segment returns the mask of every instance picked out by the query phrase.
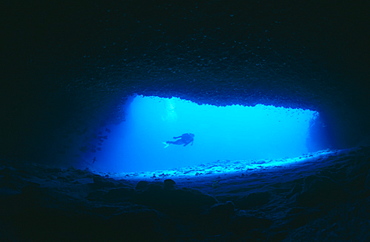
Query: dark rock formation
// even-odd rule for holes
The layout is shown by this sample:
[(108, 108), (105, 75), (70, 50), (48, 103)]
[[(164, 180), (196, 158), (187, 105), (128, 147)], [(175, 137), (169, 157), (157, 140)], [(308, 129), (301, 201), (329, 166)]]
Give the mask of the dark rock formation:
[(133, 202), (140, 204), (146, 205), (175, 216), (181, 216), (190, 217), (199, 215), (206, 208), (211, 206), (217, 202), (213, 197), (204, 194), (197, 190), (187, 188), (172, 190), (165, 190), (160, 186), (156, 185), (152, 185), (146, 190), (142, 192), (135, 195)]
[(164, 189), (167, 190), (171, 190), (175, 189), (175, 187), (176, 183), (171, 179), (167, 179), (165, 180), (164, 181)]
[(269, 192), (255, 192), (257, 193), (252, 193), (243, 198), (240, 199), (236, 201), (236, 204), (239, 209), (248, 209), (253, 208), (257, 206), (261, 206), (269, 202), (270, 200), (270, 196)]
[[(123, 238), (127, 241), (149, 240), (154, 241), (190, 240), (241, 241), (290, 241), (303, 240), (308, 241), (347, 240), (366, 241), (370, 238), (369, 227), (370, 213), (369, 209), (370, 193), (367, 186), (368, 178), (370, 148), (363, 148), (342, 154), (338, 153), (319, 160), (313, 160), (287, 167), (266, 169), (259, 174), (255, 171), (250, 175), (237, 175), (224, 176), (221, 187), (214, 187), (210, 190), (213, 178), (194, 181), (173, 177), (165, 182), (153, 179), (144, 181), (115, 180), (72, 168), (64, 169), (54, 169), (34, 164), (13, 164), (3, 161), (0, 169), (0, 239), (5, 241), (46, 240), (80, 240), (99, 241), (104, 240), (117, 241)], [(245, 196), (245, 188), (254, 190)], [(170, 189), (165, 189), (167, 183), (171, 183)], [(240, 189), (235, 189), (236, 181)], [(176, 183), (178, 187), (171, 187)], [(207, 194), (201, 190), (208, 190)]]
[(136, 186), (135, 189), (138, 190), (144, 190), (148, 188), (149, 184), (149, 182), (145, 181), (139, 181)]
[[(369, 171), (370, 101), (370, 56), (369, 15), (366, 1), (282, 1), (206, 1), (102, 1), (86, 4), (66, 0), (56, 2), (6, 1), (1, 5), (2, 41), (1, 47), (0, 100), (0, 241), (9, 241), (261, 241), (370, 241), (370, 175)], [(337, 154), (303, 165), (275, 171), (266, 171), (255, 177), (259, 181), (252, 184), (248, 176), (236, 176), (210, 188), (212, 181), (184, 186), (175, 177), (176, 184), (159, 180), (139, 182), (136, 186), (130, 181), (117, 181), (68, 166), (78, 163), (86, 152), (96, 152), (109, 130), (104, 129), (105, 125), (120, 122), (124, 117), (123, 105), (133, 93), (163, 97), (175, 96), (201, 104), (226, 105), (236, 104), (249, 105), (262, 104), (316, 110), (320, 112), (320, 122), (312, 126), (311, 140), (322, 134), (323, 142), (310, 148), (345, 148), (364, 145), (361, 149), (345, 155)], [(235, 188), (235, 184), (248, 190), (247, 194)]]
[[(232, 4), (224, 0), (220, 2), (179, 4), (161, 3), (142, 3), (148, 7), (138, 10), (141, 3), (129, 1), (112, 6), (102, 3), (87, 8), (82, 5), (69, 8), (67, 2), (57, 6), (41, 5), (31, 13), (14, 10), (18, 8), (9, 3), (9, 15), (3, 15), (8, 30), (3, 34), (6, 48), (3, 55), (6, 59), (0, 90), (3, 115), (0, 125), (3, 129), (0, 142), (0, 150), (3, 155), (48, 162), (50, 157), (60, 164), (73, 163), (73, 158), (98, 149), (91, 141), (103, 142), (106, 134), (99, 135), (96, 131), (105, 123), (115, 123), (124, 118), (122, 105), (132, 93), (165, 97), (180, 97), (200, 104), (229, 105), (233, 104), (250, 105), (261, 104), (318, 110), (321, 114), (320, 123), (313, 127), (312, 137), (321, 133), (325, 144), (316, 144), (312, 149), (330, 146), (334, 148), (351, 147), (369, 138), (369, 97), (369, 37), (366, 30), (369, 25), (366, 8), (356, 1), (337, 4), (323, 2), (275, 6), (271, 0), (269, 4), (237, 2)], [(152, 9), (151, 15), (144, 9)]]
[(233, 202), (232, 201), (228, 201), (225, 203), (219, 203), (212, 206), (209, 210), (208, 215), (211, 219), (214, 218), (221, 218), (221, 219), (225, 218), (229, 218), (235, 214), (235, 206)]
[(303, 182), (303, 188), (300, 194), (296, 198), (297, 203), (303, 206), (312, 206), (325, 203), (335, 204), (337, 201), (341, 201), (346, 194), (343, 190), (343, 186), (339, 184), (326, 177), (310, 176), (305, 178)]

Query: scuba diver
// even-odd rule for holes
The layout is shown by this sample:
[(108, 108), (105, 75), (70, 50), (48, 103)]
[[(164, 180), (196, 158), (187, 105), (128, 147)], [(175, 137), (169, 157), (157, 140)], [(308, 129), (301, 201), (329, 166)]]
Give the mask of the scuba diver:
[(170, 144), (179, 145), (183, 145), (184, 147), (191, 143), (191, 145), (193, 145), (194, 137), (195, 135), (191, 133), (185, 133), (180, 136), (174, 137), (172, 138), (177, 140), (173, 141), (167, 141), (162, 143), (166, 146), (163, 148), (167, 148)]

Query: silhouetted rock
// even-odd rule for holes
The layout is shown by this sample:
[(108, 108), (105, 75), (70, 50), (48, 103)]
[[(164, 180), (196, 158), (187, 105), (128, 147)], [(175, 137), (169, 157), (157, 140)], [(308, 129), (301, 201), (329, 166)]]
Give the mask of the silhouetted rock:
[(227, 234), (227, 232), (230, 232), (230, 223), (231, 219), (235, 214), (235, 206), (232, 201), (228, 201), (225, 203), (220, 203), (216, 204), (211, 207), (204, 213), (202, 225), (207, 233), (214, 235)]
[(86, 199), (93, 201), (100, 201), (104, 200), (104, 197), (107, 192), (103, 191), (92, 191), (94, 192), (90, 192), (87, 196)]
[(311, 221), (317, 218), (323, 214), (323, 211), (318, 209), (313, 208), (301, 207), (295, 207), (297, 208), (292, 208), (289, 212), (287, 218), (289, 222), (288, 223), (290, 228), (297, 228), (306, 224), (310, 221)]
[(130, 198), (134, 195), (134, 190), (129, 188), (116, 188), (118, 189), (113, 189), (109, 190), (107, 194), (103, 195), (105, 200), (113, 202), (113, 201), (118, 202), (126, 200)]
[[(140, 181), (134, 190), (133, 181), (117, 180), (74, 170), (44, 169), (40, 166), (35, 169), (5, 168), (0, 171), (0, 241), (27, 241), (31, 239), (39, 241), (115, 241), (119, 240), (130, 241), (311, 241), (369, 241), (370, 236), (369, 229), (370, 212), (369, 208), (370, 196), (369, 152), (353, 157), (333, 156), (326, 160), (324, 169), (310, 170), (312, 165), (320, 165), (316, 161), (308, 166), (294, 167), (287, 167), (277, 175), (275, 170), (265, 171), (259, 175), (249, 177), (231, 176), (223, 176), (222, 186), (215, 189), (212, 185), (213, 178), (204, 177), (196, 180), (175, 178), (179, 184), (190, 188), (176, 189), (174, 180), (156, 181)], [(192, 188), (208, 191), (218, 198), (220, 203), (213, 197)], [(245, 190), (256, 191), (245, 197)]]
[(232, 201), (228, 201), (225, 203), (219, 203), (212, 206), (209, 210), (207, 214), (209, 218), (220, 218), (224, 219), (225, 218), (229, 218), (233, 215), (235, 214), (235, 206), (233, 202)]
[(152, 183), (149, 188), (141, 193), (136, 194), (133, 201), (139, 204), (146, 205), (159, 210), (163, 212), (172, 214), (181, 215), (189, 215), (200, 214), (204, 209), (209, 207), (217, 203), (216, 199), (208, 195), (206, 195), (197, 190), (186, 188), (174, 190), (165, 190), (159, 186)]
[(113, 182), (109, 181), (106, 179), (100, 176), (97, 175), (93, 177), (93, 182), (95, 183), (90, 184), (91, 187), (95, 189), (111, 188), (115, 187), (115, 184)]
[(305, 177), (303, 187), (301, 193), (297, 195), (296, 200), (300, 205), (305, 206), (313, 206), (317, 205), (321, 203), (332, 202), (336, 202), (341, 200), (344, 198), (345, 194), (341, 185), (326, 177), (321, 177), (314, 175)]
[(270, 200), (270, 196), (271, 196), (269, 192), (255, 192), (257, 193), (252, 193), (247, 196), (236, 201), (235, 202), (236, 206), (241, 209), (249, 209), (257, 206), (261, 206), (268, 203)]
[(365, 182), (364, 187), (366, 190), (370, 190), (370, 171), (369, 171), (366, 177), (366, 178)]
[(22, 188), (22, 195), (33, 197), (37, 197), (41, 195), (42, 191), (41, 187), (40, 189), (40, 184), (35, 183), (31, 183), (26, 186)]
[(175, 189), (175, 187), (176, 183), (171, 179), (167, 179), (165, 180), (164, 181), (164, 189), (167, 190), (171, 190)]
[(130, 212), (126, 212), (115, 215), (110, 218), (106, 221), (106, 225), (104, 229), (107, 233), (104, 239), (108, 238), (114, 241), (164, 241), (166, 238), (165, 233), (166, 229), (162, 221), (163, 214), (162, 216), (158, 211), (151, 209), (141, 209)]
[(248, 216), (238, 216), (233, 219), (231, 226), (233, 232), (239, 235), (244, 235), (248, 234), (252, 230), (260, 229), (259, 230), (265, 229), (271, 226), (273, 222), (271, 220), (263, 218), (252, 217)]
[(139, 181), (136, 186), (135, 189), (138, 190), (145, 190), (147, 187), (148, 189), (149, 183), (148, 181)]
[(112, 189), (108, 191), (95, 191), (91, 192), (87, 195), (86, 199), (93, 201), (97, 201), (114, 202), (121, 202), (129, 200), (134, 194), (134, 189), (128, 188), (118, 188), (116, 189)]

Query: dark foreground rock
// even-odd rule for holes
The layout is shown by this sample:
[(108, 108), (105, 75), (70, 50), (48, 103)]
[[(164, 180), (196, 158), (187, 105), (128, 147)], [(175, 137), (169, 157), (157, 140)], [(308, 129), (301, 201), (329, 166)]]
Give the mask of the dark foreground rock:
[(249, 209), (260, 206), (264, 205), (270, 201), (270, 196), (271, 196), (269, 192), (255, 192), (257, 193), (252, 193), (236, 201), (236, 205), (241, 209)]
[(165, 189), (160, 186), (156, 185), (148, 186), (148, 189), (142, 192), (135, 194), (132, 201), (135, 203), (149, 206), (166, 213), (176, 216), (186, 216), (186, 217), (199, 215), (203, 211), (209, 207), (217, 203), (216, 199), (197, 190), (188, 188), (176, 189)]
[(3, 162), (0, 167), (0, 241), (7, 241), (370, 241), (370, 193), (368, 188), (370, 165), (369, 160), (370, 148), (362, 148), (353, 153), (331, 156), (318, 162), (314, 161), (278, 170), (255, 172), (244, 175), (217, 177), (218, 186), (211, 186), (215, 181), (205, 178), (180, 180), (175, 178), (162, 180), (156, 179), (139, 181), (127, 180), (116, 180), (72, 168), (63, 169), (49, 168), (39, 165), (15, 165)]

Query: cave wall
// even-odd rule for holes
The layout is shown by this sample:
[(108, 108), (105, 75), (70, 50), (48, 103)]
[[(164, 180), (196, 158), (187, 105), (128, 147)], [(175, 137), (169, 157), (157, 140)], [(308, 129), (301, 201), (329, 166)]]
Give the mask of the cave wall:
[(107, 122), (119, 122), (123, 115), (122, 106), (126, 97), (133, 93), (166, 97), (175, 96), (201, 103), (220, 105), (240, 104), (247, 105), (261, 104), (311, 109), (320, 111), (331, 148), (341, 148), (355, 145), (369, 135), (369, 72), (370, 54), (368, 26), (370, 21), (364, 7), (358, 1), (294, 3), (290, 1), (189, 1), (178, 3), (167, 1), (126, 1), (111, 3), (97, 1), (93, 4), (69, 2), (27, 3), (21, 2), (4, 4), (5, 13), (3, 17), (5, 42), (2, 46), (4, 69), (1, 84), (1, 102), (2, 108), (0, 151), (3, 156), (13, 158), (66, 162), (75, 158), (87, 149), (93, 149), (89, 143), (98, 136), (99, 129)]

